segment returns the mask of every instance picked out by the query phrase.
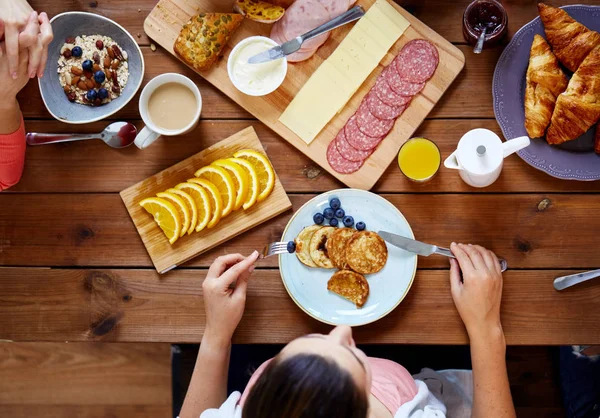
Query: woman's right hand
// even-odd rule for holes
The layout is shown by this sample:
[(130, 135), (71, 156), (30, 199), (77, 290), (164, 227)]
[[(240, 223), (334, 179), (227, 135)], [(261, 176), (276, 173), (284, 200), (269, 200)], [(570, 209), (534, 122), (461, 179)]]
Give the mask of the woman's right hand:
[(479, 335), (502, 330), (500, 318), (500, 309), (503, 280), (499, 261), (494, 253), (480, 246), (459, 244), (452, 243), (451, 250), (457, 259), (450, 259), (451, 265), (450, 276), (452, 296), (459, 314), (466, 327), (468, 333), (471, 338)]

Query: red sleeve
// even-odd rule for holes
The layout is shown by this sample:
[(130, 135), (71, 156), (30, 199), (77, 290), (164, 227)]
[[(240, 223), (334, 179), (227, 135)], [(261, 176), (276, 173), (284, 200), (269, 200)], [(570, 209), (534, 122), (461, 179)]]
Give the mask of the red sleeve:
[(16, 184), (20, 179), (23, 171), (26, 145), (25, 136), (24, 122), (22, 118), (21, 124), (18, 130), (11, 134), (4, 135), (0, 135), (0, 191), (4, 190)]

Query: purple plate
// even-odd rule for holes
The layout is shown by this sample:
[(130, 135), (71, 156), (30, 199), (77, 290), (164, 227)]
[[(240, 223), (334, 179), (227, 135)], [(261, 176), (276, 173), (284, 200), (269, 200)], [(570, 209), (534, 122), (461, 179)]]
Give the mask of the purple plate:
[[(496, 66), (493, 79), (493, 99), (495, 116), (507, 140), (528, 134), (524, 126), (524, 96), (527, 70), (531, 44), (535, 34), (545, 35), (541, 18), (537, 17), (521, 28), (514, 36), (503, 52)], [(519, 151), (518, 155), (530, 165), (555, 177), (563, 179), (586, 181), (600, 180), (600, 157), (593, 152), (594, 126), (588, 132), (577, 139), (558, 146), (551, 146), (542, 138), (534, 139), (529, 147)], [(600, 31), (600, 7), (577, 5), (563, 7), (572, 17), (592, 30)]]

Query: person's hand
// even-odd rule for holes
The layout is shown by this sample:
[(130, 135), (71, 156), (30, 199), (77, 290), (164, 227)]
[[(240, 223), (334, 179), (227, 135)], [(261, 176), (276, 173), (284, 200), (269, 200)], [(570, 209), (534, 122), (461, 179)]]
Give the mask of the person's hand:
[(500, 319), (500, 308), (502, 293), (502, 275), (499, 261), (494, 253), (480, 246), (457, 244), (453, 243), (450, 248), (456, 259), (450, 259), (451, 265), (450, 276), (452, 296), (459, 314), (465, 325), (470, 337), (481, 334), (502, 330)]
[(0, 42), (0, 86), (2, 86), (3, 90), (2, 94), (4, 98), (3, 104), (9, 105), (16, 104), (16, 97), (18, 92), (26, 85), (29, 80), (29, 76), (27, 71), (28, 67), (28, 54), (20, 54), (17, 70), (17, 77), (13, 78), (9, 70), (8, 57), (6, 53), (4, 44)]
[(256, 251), (246, 258), (240, 254), (231, 254), (217, 258), (212, 264), (202, 285), (204, 297), (206, 316), (206, 326), (205, 335), (223, 344), (228, 344), (234, 332), (242, 317), (245, 308), (246, 292), (249, 278), (259, 254)]
[(32, 10), (26, 2), (16, 0), (8, 5), (0, 8), (0, 40), (5, 46), (5, 52), (8, 56), (9, 72), (15, 80), (18, 76), (18, 66), (20, 62), (20, 56), (24, 54), (29, 55), (29, 64), (28, 73), (30, 78), (37, 76), (42, 78), (47, 58), (48, 46), (53, 38), (52, 29), (46, 12), (39, 14)]

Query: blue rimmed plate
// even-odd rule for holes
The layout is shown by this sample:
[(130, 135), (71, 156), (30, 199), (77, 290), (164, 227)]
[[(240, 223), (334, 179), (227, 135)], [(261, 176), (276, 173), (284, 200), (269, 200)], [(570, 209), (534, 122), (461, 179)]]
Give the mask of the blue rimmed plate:
[[(370, 294), (366, 303), (361, 309), (357, 308), (350, 302), (327, 290), (327, 282), (336, 270), (310, 268), (302, 264), (295, 255), (285, 254), (279, 256), (279, 264), (282, 280), (290, 296), (299, 307), (310, 316), (322, 322), (333, 325), (344, 325), (357, 326), (367, 324), (382, 318), (396, 308), (409, 291), (415, 276), (417, 264), (417, 256), (393, 246), (388, 245), (388, 261), (385, 267), (378, 273), (366, 276), (370, 287)], [(322, 194), (312, 199), (305, 204), (294, 214), (284, 231), (282, 241), (294, 240), (303, 228), (313, 224), (313, 215), (329, 206), (329, 200), (334, 197), (339, 198), (347, 215), (353, 216), (356, 222), (361, 221), (365, 222), (369, 231), (383, 230), (413, 238), (415, 237), (406, 219), (396, 207), (384, 198), (370, 192), (356, 189), (339, 189)]]
[[(522, 27), (514, 36), (503, 52), (496, 66), (493, 81), (493, 98), (495, 115), (506, 139), (527, 135), (524, 125), (524, 96), (530, 49), (535, 33), (546, 37), (541, 19), (537, 17)], [(542, 138), (533, 139), (530, 146), (518, 152), (519, 156), (530, 165), (555, 177), (563, 179), (586, 181), (600, 180), (600, 157), (593, 152), (593, 138), (595, 127), (592, 127), (588, 132), (577, 139), (558, 146), (551, 146)], [(562, 7), (572, 17), (592, 30), (600, 31), (600, 7), (594, 6), (575, 5)]]

